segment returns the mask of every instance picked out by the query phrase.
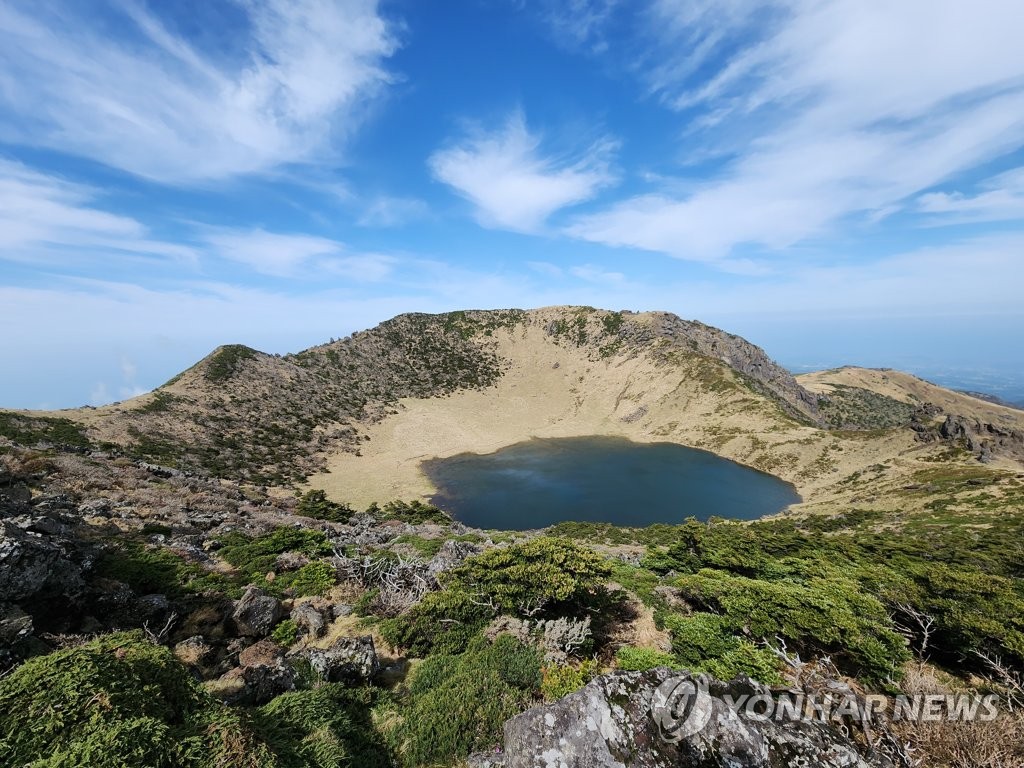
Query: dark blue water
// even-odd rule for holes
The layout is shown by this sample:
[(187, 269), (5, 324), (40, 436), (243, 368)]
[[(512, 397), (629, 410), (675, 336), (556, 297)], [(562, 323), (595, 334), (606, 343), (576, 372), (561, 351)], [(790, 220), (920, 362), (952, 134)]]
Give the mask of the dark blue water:
[(523, 530), (544, 527), (563, 521), (606, 522), (624, 526), (642, 527), (655, 523), (680, 523), (689, 517), (753, 519), (777, 512), (801, 500), (793, 486), (777, 478), (702, 451), (668, 443), (641, 444), (615, 437), (590, 437), (582, 438), (534, 439), (485, 455), (469, 453), (423, 462), (423, 470), (439, 490), (431, 501), (467, 525), (486, 529)]

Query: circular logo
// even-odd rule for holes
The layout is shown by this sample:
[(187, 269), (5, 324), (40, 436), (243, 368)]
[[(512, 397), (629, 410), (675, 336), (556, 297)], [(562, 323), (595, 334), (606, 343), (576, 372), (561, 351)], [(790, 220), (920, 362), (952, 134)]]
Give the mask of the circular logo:
[(651, 715), (663, 740), (675, 743), (698, 733), (710, 722), (712, 715), (712, 699), (708, 692), (707, 678), (701, 675), (695, 678), (687, 676), (672, 677), (663, 682), (656, 690), (652, 698)]

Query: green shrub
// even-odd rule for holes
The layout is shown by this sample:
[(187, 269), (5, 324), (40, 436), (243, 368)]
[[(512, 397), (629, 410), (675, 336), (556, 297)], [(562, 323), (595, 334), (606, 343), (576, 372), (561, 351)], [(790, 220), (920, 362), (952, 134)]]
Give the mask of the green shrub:
[(414, 500), (410, 502), (392, 501), (384, 504), (383, 508), (377, 508), (373, 511), (369, 510), (371, 514), (375, 514), (384, 520), (396, 520), (414, 525), (418, 525), (426, 523), (433, 523), (441, 525), (446, 525), (452, 522), (451, 517), (437, 507), (418, 500)]
[(704, 613), (696, 613), (689, 615), (669, 614), (659, 617), (672, 636), (673, 657), (670, 666), (687, 669), (694, 672), (706, 672), (724, 680), (729, 680), (743, 673), (763, 683), (772, 684), (781, 682), (779, 661), (770, 651), (756, 646), (748, 639), (738, 636), (742, 630), (731, 626), (725, 617)]
[(257, 351), (243, 345), (233, 344), (223, 346), (210, 356), (206, 361), (204, 374), (207, 380), (214, 382), (222, 382), (234, 376), (241, 367), (242, 363), (247, 360), (253, 359), (258, 355)]
[(278, 576), (273, 583), (280, 589), (289, 589), (296, 597), (324, 595), (337, 582), (336, 569), (324, 561), (313, 561), (303, 566), (296, 571)]
[(276, 765), (282, 768), (345, 768), (357, 766), (361, 768), (389, 768), (393, 764), (387, 747), (373, 724), (372, 709), (379, 699), (380, 693), (372, 688), (349, 689), (339, 684), (327, 683), (310, 690), (287, 693), (276, 698), (254, 713), (253, 724), (256, 731), (273, 750)]
[(205, 570), (198, 565), (191, 563), (166, 549), (147, 547), (137, 542), (123, 541), (98, 557), (95, 572), (97, 576), (123, 582), (140, 594), (164, 594), (172, 598), (180, 598), (187, 595), (208, 593), (234, 595), (238, 593), (238, 583), (222, 574)]
[(670, 654), (648, 648), (643, 648), (628, 646), (622, 646), (616, 653), (616, 663), (619, 669), (630, 671), (645, 671), (658, 667), (678, 667), (678, 661)]
[(548, 665), (542, 671), (541, 693), (546, 701), (554, 701), (585, 686), (595, 675), (597, 671), (597, 662), (593, 660), (586, 660), (577, 665)]
[(425, 656), (430, 653), (460, 653), (464, 651), (473, 637), (485, 626), (492, 615), (491, 611), (475, 602), (470, 595), (463, 592), (446, 590), (427, 594), (422, 601), (401, 617), (383, 620), (379, 625), (382, 636), (392, 646), (404, 649), (412, 656)]
[(23, 445), (30, 445), (40, 442), (48, 442), (57, 445), (67, 445), (83, 448), (93, 447), (87, 436), (83, 426), (66, 418), (31, 416), (4, 411), (0, 411), (0, 435)]
[[(754, 639), (782, 637), (796, 646), (838, 655), (838, 660), (868, 680), (881, 681), (894, 676), (909, 656), (904, 638), (896, 632), (885, 606), (874, 596), (866, 593), (857, 581), (831, 569), (820, 575), (813, 569), (803, 579), (792, 576), (769, 581), (734, 575), (719, 570), (703, 569), (696, 574), (679, 578), (676, 583), (688, 600), (722, 615), (700, 617), (707, 624), (720, 623), (722, 629), (747, 634)], [(717, 642), (706, 631), (694, 636), (701, 642)], [(723, 655), (702, 649), (706, 657)]]
[(45, 767), (89, 765), (98, 768), (146, 765), (156, 768), (212, 768), (217, 765), (276, 766), (270, 751), (253, 735), (241, 717), (210, 698), (168, 649), (145, 642), (140, 632), (104, 636), (81, 646), (30, 659), (0, 681), (0, 764)]
[(585, 605), (599, 590), (603, 579), (609, 576), (611, 569), (603, 558), (591, 550), (566, 539), (541, 537), (522, 544), (488, 550), (467, 560), (447, 576), (446, 588), (475, 595), (478, 600), (489, 603), (496, 611), (513, 614), (532, 615), (553, 603)]
[(218, 554), (240, 572), (243, 583), (254, 583), (272, 594), (280, 595), (290, 586), (299, 596), (320, 594), (335, 583), (334, 571), (325, 563), (312, 562), (295, 572), (276, 575), (273, 581), (266, 581), (266, 573), (276, 571), (277, 556), (286, 552), (292, 552), (315, 558), (332, 554), (333, 550), (323, 532), (305, 529), (281, 527), (263, 536), (251, 538), (238, 533), (232, 533), (225, 537)]
[(310, 490), (302, 496), (296, 508), (296, 514), (311, 518), (335, 522), (347, 522), (355, 512), (349, 505), (335, 502), (327, 499), (326, 494), (323, 490)]
[(409, 684), (410, 700), (401, 725), (393, 736), (406, 766), (448, 765), (474, 751), (490, 749), (501, 743), (503, 722), (525, 709), (537, 694), (541, 678), (539, 653), (506, 634), (497, 638), (493, 645), (478, 636), (468, 646), (468, 650), (462, 654), (431, 657), (418, 668)]
[(278, 644), (284, 647), (288, 647), (294, 644), (298, 640), (299, 632), (298, 626), (294, 620), (290, 619), (285, 619), (276, 626), (271, 634), (271, 638)]

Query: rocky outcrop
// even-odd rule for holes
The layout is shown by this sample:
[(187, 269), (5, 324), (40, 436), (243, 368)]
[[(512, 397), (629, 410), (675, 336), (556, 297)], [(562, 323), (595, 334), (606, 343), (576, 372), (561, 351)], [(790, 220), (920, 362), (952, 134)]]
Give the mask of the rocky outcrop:
[(380, 664), (371, 636), (340, 638), (328, 649), (308, 648), (299, 651), (292, 655), (306, 660), (319, 679), (328, 682), (339, 682), (358, 683), (370, 681), (380, 671)]
[(763, 350), (738, 336), (696, 321), (688, 321), (668, 312), (653, 313), (656, 319), (655, 326), (658, 333), (699, 354), (720, 360), (749, 379), (753, 383), (775, 399), (790, 413), (814, 420), (818, 419), (818, 400), (816, 396), (801, 386), (787, 370), (773, 361)]
[(249, 586), (235, 606), (232, 616), (238, 634), (243, 636), (261, 638), (267, 636), (278, 621), (282, 618), (283, 612), (281, 602), (277, 599), (268, 595), (257, 587)]
[(946, 440), (960, 442), (982, 461), (987, 461), (996, 456), (1004, 456), (1024, 460), (1024, 433), (972, 418), (952, 414), (947, 416), (939, 431), (939, 436)]
[[(843, 734), (838, 724), (759, 717), (758, 710), (730, 703), (771, 695), (769, 688), (742, 677), (730, 682), (711, 680), (699, 689), (664, 667), (645, 672), (618, 672), (596, 678), (582, 689), (548, 705), (535, 707), (507, 722), (504, 728), (505, 751), (499, 755), (476, 755), (469, 763), (478, 768), (725, 768), (787, 768), (798, 765), (820, 768), (891, 768), (886, 757), (869, 755)], [(690, 698), (678, 696), (680, 682)]]

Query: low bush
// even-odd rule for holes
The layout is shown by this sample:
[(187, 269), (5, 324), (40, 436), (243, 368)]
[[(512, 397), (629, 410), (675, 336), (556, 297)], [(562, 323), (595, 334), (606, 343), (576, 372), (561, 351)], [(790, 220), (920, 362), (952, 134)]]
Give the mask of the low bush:
[(355, 512), (349, 505), (330, 501), (323, 490), (311, 490), (304, 494), (300, 499), (295, 511), (297, 515), (333, 522), (347, 522)]
[(393, 736), (404, 764), (408, 766), (448, 765), (476, 751), (491, 749), (502, 742), (502, 726), (506, 720), (524, 710), (536, 698), (541, 680), (541, 662), (536, 650), (507, 635), (502, 635), (491, 644), (478, 635), (463, 654), (437, 656), (427, 659), (417, 670), (409, 684), (410, 699), (401, 724)]
[(299, 634), (298, 626), (294, 620), (290, 619), (285, 619), (276, 626), (271, 634), (271, 639), (278, 644), (284, 647), (288, 647), (292, 645), (297, 641)]
[(250, 731), (241, 715), (211, 699), (168, 649), (146, 642), (140, 632), (104, 636), (78, 647), (31, 659), (0, 681), (0, 765), (62, 766), (85, 765), (98, 767), (143, 765), (155, 768), (210, 768), (225, 764), (266, 768), (278, 765), (269, 749)]
[(452, 522), (451, 517), (437, 507), (418, 500), (414, 500), (410, 502), (394, 501), (386, 503), (383, 507), (367, 511), (383, 520), (396, 520), (414, 525), (429, 523), (446, 525)]
[[(895, 677), (903, 663), (910, 658), (905, 639), (896, 632), (885, 606), (874, 596), (866, 593), (857, 581), (834, 570), (812, 571), (802, 576), (792, 572), (788, 577), (769, 580), (756, 579), (711, 569), (703, 569), (696, 574), (680, 577), (675, 583), (689, 602), (720, 615), (699, 615), (702, 622), (718, 625), (720, 631), (738, 635), (743, 634), (754, 640), (781, 637), (795, 646), (835, 655), (839, 663), (855, 673), (876, 682)], [(714, 656), (722, 656), (714, 632), (699, 633), (700, 641), (716, 644)], [(707, 648), (700, 648), (701, 653), (709, 652)]]
[(675, 657), (671, 654), (648, 648), (642, 648), (630, 646), (622, 646), (616, 653), (616, 664), (618, 668), (627, 671), (645, 671), (658, 667), (676, 667), (678, 663)]
[(593, 660), (587, 660), (575, 665), (551, 665), (544, 667), (542, 671), (541, 692), (546, 701), (554, 701), (582, 688), (597, 674), (598, 668), (597, 662)]
[(313, 689), (283, 694), (257, 710), (253, 717), (254, 730), (272, 750), (276, 765), (282, 768), (390, 768), (393, 764), (388, 747), (373, 724), (372, 710), (381, 696), (381, 691), (368, 687), (353, 689), (337, 684), (324, 683)]

